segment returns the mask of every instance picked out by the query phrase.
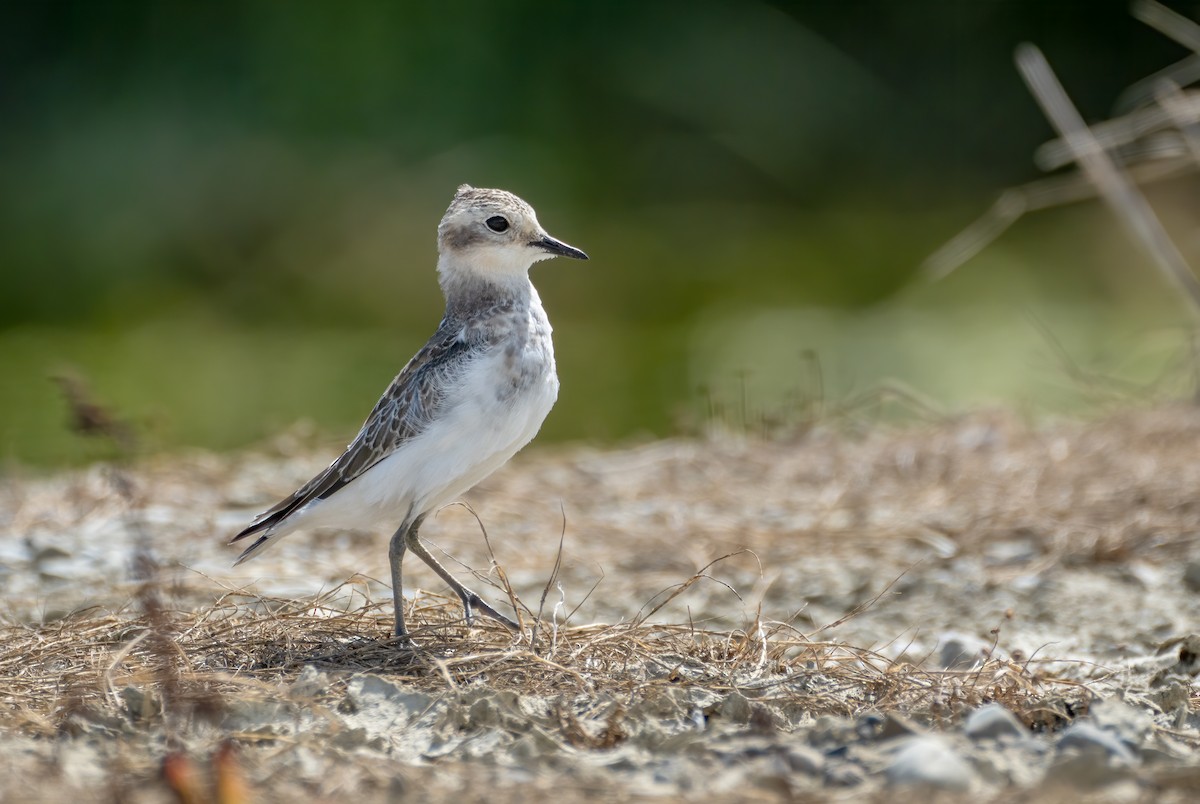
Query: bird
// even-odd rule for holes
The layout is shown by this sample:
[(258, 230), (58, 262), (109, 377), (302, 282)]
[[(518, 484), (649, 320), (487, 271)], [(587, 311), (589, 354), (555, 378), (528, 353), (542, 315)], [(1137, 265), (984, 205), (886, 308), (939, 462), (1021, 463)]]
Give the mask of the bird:
[(555, 257), (588, 260), (587, 253), (547, 234), (531, 205), (506, 190), (477, 188), (464, 184), (459, 186), (437, 229), (437, 274), (446, 309), (437, 330), (388, 386), (345, 451), (311, 480), (253, 520), (230, 543), (257, 537), (235, 560), (236, 567), (295, 530), (322, 528), (374, 530), (384, 523), (400, 523), (390, 539), (388, 552), (392, 586), (396, 638), (412, 645), (403, 612), (402, 563), (407, 550), (415, 554), (451, 587), (462, 603), (468, 624), (477, 610), (516, 631), (518, 625), (460, 582), (436, 560), (418, 536), (426, 515), (453, 501), (497, 470), (534, 438), (557, 399), (559, 389), (550, 322), (528, 274), (534, 263)]

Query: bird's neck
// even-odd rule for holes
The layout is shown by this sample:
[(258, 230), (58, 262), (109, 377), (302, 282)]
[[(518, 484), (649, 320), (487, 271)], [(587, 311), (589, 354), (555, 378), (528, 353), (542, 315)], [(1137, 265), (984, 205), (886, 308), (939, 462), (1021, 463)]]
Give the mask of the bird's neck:
[(445, 297), (447, 315), (456, 318), (466, 318), (477, 312), (488, 310), (501, 305), (528, 307), (536, 295), (527, 273), (485, 273), (469, 270), (462, 270), (459, 266), (447, 265), (444, 258), (439, 261), (439, 283)]

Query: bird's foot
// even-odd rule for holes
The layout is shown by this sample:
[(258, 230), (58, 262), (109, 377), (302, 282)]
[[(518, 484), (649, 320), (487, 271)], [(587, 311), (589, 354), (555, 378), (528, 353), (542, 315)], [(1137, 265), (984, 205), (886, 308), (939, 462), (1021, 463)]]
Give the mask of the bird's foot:
[(510, 630), (515, 632), (519, 630), (519, 626), (514, 620), (499, 612), (484, 601), (477, 593), (464, 589), (459, 595), (463, 605), (466, 623), (470, 626), (474, 624), (474, 610), (478, 608), (479, 612), (504, 625)]
[(401, 615), (401, 609), (397, 609), (397, 614), (394, 625), (393, 634), (393, 642), (398, 649), (406, 650), (415, 652), (419, 648), (411, 637), (405, 622)]
[(419, 649), (417, 645), (406, 630), (398, 629), (393, 633), (393, 644), (397, 649), (413, 652)]

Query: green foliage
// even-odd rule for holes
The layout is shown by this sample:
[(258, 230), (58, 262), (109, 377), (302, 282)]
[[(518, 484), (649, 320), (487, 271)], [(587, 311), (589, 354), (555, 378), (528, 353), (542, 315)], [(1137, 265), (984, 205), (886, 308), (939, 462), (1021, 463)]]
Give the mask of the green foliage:
[[(306, 414), (338, 432), (355, 424), (394, 371), (436, 323), (439, 300), (433, 277), (434, 226), (458, 182), (507, 187), (534, 202), (548, 228), (592, 254), (588, 266), (539, 265), (536, 277), (558, 329), (565, 405), (548, 423), (546, 436), (612, 438), (639, 432), (669, 433), (702, 386), (728, 381), (731, 368), (697, 355), (700, 322), (752, 320), (766, 310), (868, 309), (910, 284), (919, 261), (985, 206), (994, 189), (1029, 178), (1028, 153), (1046, 129), (1010, 67), (1011, 46), (1024, 37), (1040, 40), (1095, 115), (1123, 87), (1179, 55), (1126, 18), (1125, 8), (1031, 2), (783, 3), (422, 4), (367, 2), (293, 4), (224, 1), (205, 3), (9, 3), (0, 13), (4, 81), (0, 88), (0, 259), (5, 281), (0, 298), (0, 451), (23, 460), (57, 461), (73, 454), (47, 374), (74, 364), (116, 405), (152, 421), (163, 445), (237, 446)], [(1061, 292), (1084, 293), (1095, 304), (1126, 296), (1122, 269), (1054, 266)], [(790, 355), (809, 348), (855, 363), (834, 325), (807, 342), (762, 351)], [(1053, 284), (1025, 255), (1001, 269), (1015, 287)], [(978, 301), (964, 294), (945, 306)]]

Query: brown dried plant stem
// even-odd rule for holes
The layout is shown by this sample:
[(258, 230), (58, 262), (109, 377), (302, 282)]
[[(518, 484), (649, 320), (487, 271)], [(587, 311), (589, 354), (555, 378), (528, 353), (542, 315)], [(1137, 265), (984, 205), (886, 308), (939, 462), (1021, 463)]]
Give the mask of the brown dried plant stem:
[(1200, 322), (1200, 285), (1187, 262), (1144, 197), (1091, 131), (1077, 111), (1040, 50), (1033, 45), (1023, 44), (1016, 51), (1016, 64), (1027, 85), (1049, 120), (1067, 144), (1077, 162), (1122, 223), (1152, 258), (1157, 266), (1186, 301), (1193, 316)]

